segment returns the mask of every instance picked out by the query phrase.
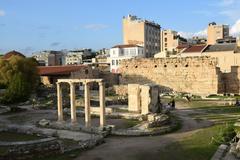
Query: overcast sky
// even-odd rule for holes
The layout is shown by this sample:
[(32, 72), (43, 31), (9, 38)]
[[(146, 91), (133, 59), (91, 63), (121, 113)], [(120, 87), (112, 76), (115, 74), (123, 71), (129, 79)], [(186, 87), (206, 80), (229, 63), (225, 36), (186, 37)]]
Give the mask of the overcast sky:
[(162, 28), (175, 30), (185, 37), (190, 37), (193, 35), (205, 36), (208, 23), (214, 21), (220, 24), (229, 24), (231, 27), (231, 33), (238, 36), (240, 32), (240, 0), (151, 0), (0, 0), (0, 54), (10, 50), (17, 50), (26, 54), (45, 49), (51, 49), (55, 50), (81, 48), (91, 48), (96, 50), (102, 48), (109, 48), (117, 44), (122, 44), (122, 17), (129, 14), (136, 15), (142, 18), (154, 21), (160, 24)]

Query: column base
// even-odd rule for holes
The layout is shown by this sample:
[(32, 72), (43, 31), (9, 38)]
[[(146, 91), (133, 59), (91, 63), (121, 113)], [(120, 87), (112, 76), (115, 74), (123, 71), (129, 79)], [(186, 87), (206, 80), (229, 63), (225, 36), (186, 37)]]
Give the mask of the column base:
[(92, 127), (91, 126), (91, 123), (87, 122), (89, 123), (85, 123), (85, 127), (88, 128)]
[(56, 121), (58, 122), (56, 123), (64, 123), (66, 122), (62, 119), (60, 119)]

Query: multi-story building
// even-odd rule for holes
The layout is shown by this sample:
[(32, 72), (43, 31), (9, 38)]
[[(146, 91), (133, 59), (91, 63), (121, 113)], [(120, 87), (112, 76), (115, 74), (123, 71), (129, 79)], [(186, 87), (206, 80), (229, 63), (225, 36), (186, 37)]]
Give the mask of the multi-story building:
[(136, 16), (128, 15), (127, 17), (123, 17), (123, 43), (126, 44), (132, 44), (140, 46), (143, 46), (145, 51), (146, 57), (153, 57), (156, 53), (160, 52), (160, 34), (161, 28), (159, 24), (146, 20), (141, 19)]
[(34, 57), (38, 62), (40, 66), (53, 66), (64, 65), (65, 63), (65, 54), (61, 51), (43, 51), (36, 53), (33, 55), (33, 59)]
[(125, 59), (138, 58), (136, 57), (142, 58), (140, 57), (145, 57), (145, 52), (144, 47), (132, 44), (128, 44), (130, 45), (119, 45), (115, 46), (110, 49), (110, 63), (111, 61), (110, 67), (110, 71), (113, 73), (119, 73), (119, 66), (121, 61)]
[(180, 45), (187, 44), (187, 40), (179, 35), (178, 34), (176, 31), (170, 30), (162, 30), (161, 33), (161, 52), (169, 52), (176, 53), (177, 51), (177, 47)]
[(72, 50), (67, 52), (67, 54), (65, 58), (65, 64), (68, 65), (74, 65), (81, 64), (83, 63), (83, 59), (86, 58), (90, 57), (92, 54), (92, 53), (91, 49), (83, 49), (79, 50)]
[(207, 43), (211, 45), (216, 44), (218, 39), (224, 39), (228, 37), (229, 37), (229, 26), (227, 25), (218, 25), (214, 22), (210, 23), (209, 22), (207, 33), (208, 34)]

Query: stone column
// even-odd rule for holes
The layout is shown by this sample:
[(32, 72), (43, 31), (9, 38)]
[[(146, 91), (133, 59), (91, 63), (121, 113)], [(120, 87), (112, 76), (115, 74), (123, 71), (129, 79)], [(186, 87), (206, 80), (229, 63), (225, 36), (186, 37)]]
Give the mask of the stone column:
[(72, 81), (70, 84), (70, 96), (71, 110), (71, 122), (74, 123), (72, 124), (77, 123), (76, 113), (75, 98), (75, 85)]
[(87, 82), (85, 82), (84, 85), (84, 95), (85, 101), (84, 99), (85, 105), (85, 125), (86, 127), (90, 127), (91, 125), (91, 120), (90, 105), (90, 92), (89, 87)]
[(100, 127), (104, 127), (105, 125), (105, 89), (104, 82), (99, 82), (99, 94), (100, 108)]
[(62, 100), (62, 91), (61, 86), (59, 82), (55, 83), (57, 84), (57, 93), (58, 107), (58, 122), (62, 122), (63, 120), (63, 115)]

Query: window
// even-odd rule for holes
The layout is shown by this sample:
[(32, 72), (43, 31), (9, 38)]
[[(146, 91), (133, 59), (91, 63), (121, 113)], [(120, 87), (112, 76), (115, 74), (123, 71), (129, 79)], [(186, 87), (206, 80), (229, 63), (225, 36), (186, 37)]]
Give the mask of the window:
[(116, 60), (116, 64), (118, 67), (119, 62), (120, 61)]
[(112, 60), (112, 65), (115, 65), (115, 60)]
[(165, 38), (165, 42), (167, 42), (167, 38)]

